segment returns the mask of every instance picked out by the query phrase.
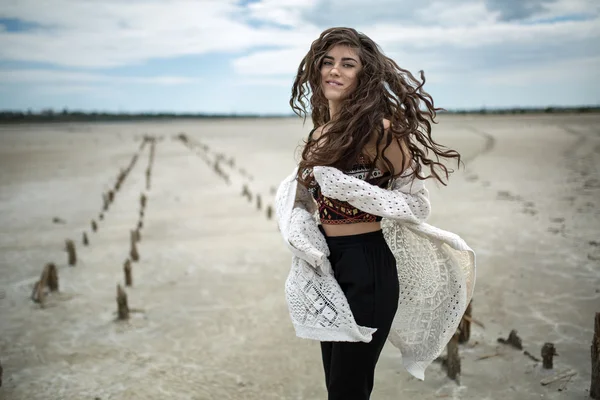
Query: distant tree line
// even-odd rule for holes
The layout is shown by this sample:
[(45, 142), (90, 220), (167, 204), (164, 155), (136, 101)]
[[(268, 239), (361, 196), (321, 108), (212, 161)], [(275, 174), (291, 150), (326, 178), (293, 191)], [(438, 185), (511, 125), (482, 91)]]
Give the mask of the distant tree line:
[(540, 108), (536, 107), (525, 107), (503, 108), (499, 108), (491, 109), (483, 108), (475, 110), (473, 109), (464, 109), (466, 110), (457, 109), (445, 111), (444, 113), (459, 114), (489, 114), (493, 115), (500, 114), (527, 114), (560, 113), (585, 113), (600, 112), (600, 105), (594, 106), (559, 107), (554, 107), (552, 106)]
[(45, 109), (38, 112), (28, 111), (0, 110), (0, 123), (30, 123), (41, 122), (45, 123), (58, 122), (90, 122), (123, 121), (158, 120), (183, 119), (200, 119), (204, 118), (211, 119), (250, 118), (280, 118), (293, 116), (293, 114), (285, 115), (252, 114), (246, 113), (216, 114), (218, 113), (176, 113), (162, 112), (154, 113), (150, 112), (140, 113), (123, 113), (84, 111), (71, 111), (67, 109), (60, 111), (55, 111), (52, 109)]
[[(0, 111), (0, 123), (30, 123), (41, 122), (45, 123), (56, 122), (88, 122), (158, 120), (185, 119), (204, 119), (257, 118), (292, 118), (295, 114), (240, 114), (234, 113), (230, 114), (202, 113), (170, 113), (166, 112), (152, 113), (123, 113), (80, 111), (73, 111), (66, 109), (55, 111), (51, 109), (46, 109), (38, 112), (6, 110)], [(482, 108), (478, 109), (458, 109), (443, 111), (444, 114), (474, 115), (479, 114), (497, 115), (502, 114), (532, 114), (555, 113), (591, 113), (600, 111), (600, 106), (580, 106), (576, 107), (515, 108), (493, 109)]]

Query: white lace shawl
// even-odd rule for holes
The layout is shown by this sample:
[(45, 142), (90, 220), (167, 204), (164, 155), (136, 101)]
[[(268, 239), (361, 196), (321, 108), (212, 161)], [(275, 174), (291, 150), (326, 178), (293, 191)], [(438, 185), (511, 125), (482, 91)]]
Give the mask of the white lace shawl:
[[(391, 343), (401, 351), (404, 367), (415, 377), (423, 380), (426, 367), (441, 354), (455, 331), (472, 296), (475, 279), (475, 254), (459, 236), (424, 223), (430, 212), (428, 192), (421, 180), (395, 179), (388, 189), (382, 189), (330, 167), (314, 167), (313, 172), (324, 196), (348, 202), (361, 210), (383, 217), (382, 226), (385, 239), (396, 258), (400, 291), (398, 307), (389, 336)], [(297, 169), (279, 185), (276, 197), (276, 211), (279, 228), (286, 244), (293, 254), (292, 266), (285, 285), (286, 298), (292, 322), (298, 337), (323, 341), (370, 341), (376, 329), (357, 325), (342, 290), (333, 276), (328, 258), (329, 251), (324, 237), (318, 228), (314, 203), (306, 189), (295, 180)]]

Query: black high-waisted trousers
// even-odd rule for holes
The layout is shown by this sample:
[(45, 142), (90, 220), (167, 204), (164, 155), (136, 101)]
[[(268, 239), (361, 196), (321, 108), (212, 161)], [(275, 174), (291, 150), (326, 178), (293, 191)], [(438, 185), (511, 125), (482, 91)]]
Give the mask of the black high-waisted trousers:
[(385, 241), (382, 231), (347, 236), (325, 237), (330, 251), (330, 260), (335, 277), (346, 296), (355, 319), (358, 325), (377, 328), (371, 342), (321, 342), (321, 349), (328, 395), (328, 400), (368, 400), (373, 388), (375, 367), (390, 330), (392, 321), (397, 309), (399, 292), (399, 287), (395, 259)]

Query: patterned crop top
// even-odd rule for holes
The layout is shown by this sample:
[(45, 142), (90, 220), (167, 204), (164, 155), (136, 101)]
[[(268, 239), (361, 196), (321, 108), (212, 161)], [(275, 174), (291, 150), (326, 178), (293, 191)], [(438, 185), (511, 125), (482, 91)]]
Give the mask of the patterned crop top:
[[(358, 209), (347, 202), (327, 197), (323, 195), (318, 184), (314, 178), (309, 183), (308, 189), (317, 204), (320, 218), (321, 224), (347, 224), (363, 222), (379, 222), (383, 218), (368, 213)], [(348, 175), (365, 181), (374, 185), (378, 179), (389, 175), (389, 172), (383, 173), (379, 168), (375, 168), (368, 180), (366, 178), (373, 164), (367, 162), (362, 154), (358, 161), (350, 170), (344, 173)], [(303, 172), (303, 179), (312, 171), (306, 168)]]

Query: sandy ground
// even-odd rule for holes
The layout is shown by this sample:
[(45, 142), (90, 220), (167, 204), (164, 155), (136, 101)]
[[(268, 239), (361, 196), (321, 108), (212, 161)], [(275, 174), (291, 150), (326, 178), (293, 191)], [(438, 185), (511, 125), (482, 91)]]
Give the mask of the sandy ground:
[[(281, 240), (274, 221), (266, 218), (265, 206), (273, 202), (273, 189), (295, 166), (294, 150), (310, 129), (297, 119), (41, 125), (0, 128), (0, 360), (4, 370), (0, 399), (326, 399), (318, 343), (294, 337), (282, 289), (291, 259)], [(454, 174), (448, 187), (430, 184), (433, 209), (431, 224), (460, 234), (478, 254), (478, 276), (473, 305), (474, 315), (486, 328), (474, 326), (470, 342), (461, 347), (462, 369), (460, 384), (449, 380), (437, 362), (427, 370), (425, 382), (417, 381), (402, 369), (399, 351), (386, 344), (377, 371), (373, 399), (586, 399), (590, 382), (590, 350), (594, 313), (600, 311), (600, 116), (442, 116), (434, 137), (462, 152), (467, 167)], [(129, 253), (129, 230), (137, 226), (140, 193), (149, 196), (139, 248), (141, 260), (133, 264), (134, 287), (127, 288), (130, 308), (138, 309), (128, 322), (116, 322), (116, 285), (123, 282), (123, 264)], [(143, 134), (160, 136), (152, 169), (151, 188), (147, 191), (144, 173), (149, 163), (149, 146), (145, 146), (101, 222), (102, 194), (113, 187), (118, 173), (138, 151)], [(30, 300), (31, 289), (47, 261), (58, 265), (61, 293), (49, 295), (44, 309)], [(541, 346), (548, 341), (557, 346), (554, 370), (546, 371), (520, 351), (497, 343), (498, 337), (505, 337), (516, 328), (526, 350), (539, 357)], [(569, 368), (578, 372), (570, 381), (542, 386), (539, 380)], [(234, 159), (233, 168), (221, 162), (229, 184), (206, 163), (220, 154)], [(67, 237), (77, 242), (78, 266), (69, 268), (63, 243)], [(207, 154), (198, 145), (192, 149), (173, 137), (183, 132), (196, 144), (209, 145)], [(243, 184), (252, 192), (252, 202), (241, 196)], [(84, 230), (91, 241), (87, 248), (80, 242)], [(98, 232), (91, 232), (90, 220), (98, 220)], [(258, 210), (255, 195), (261, 195), (262, 208)], [(54, 216), (65, 221), (53, 224)]]

